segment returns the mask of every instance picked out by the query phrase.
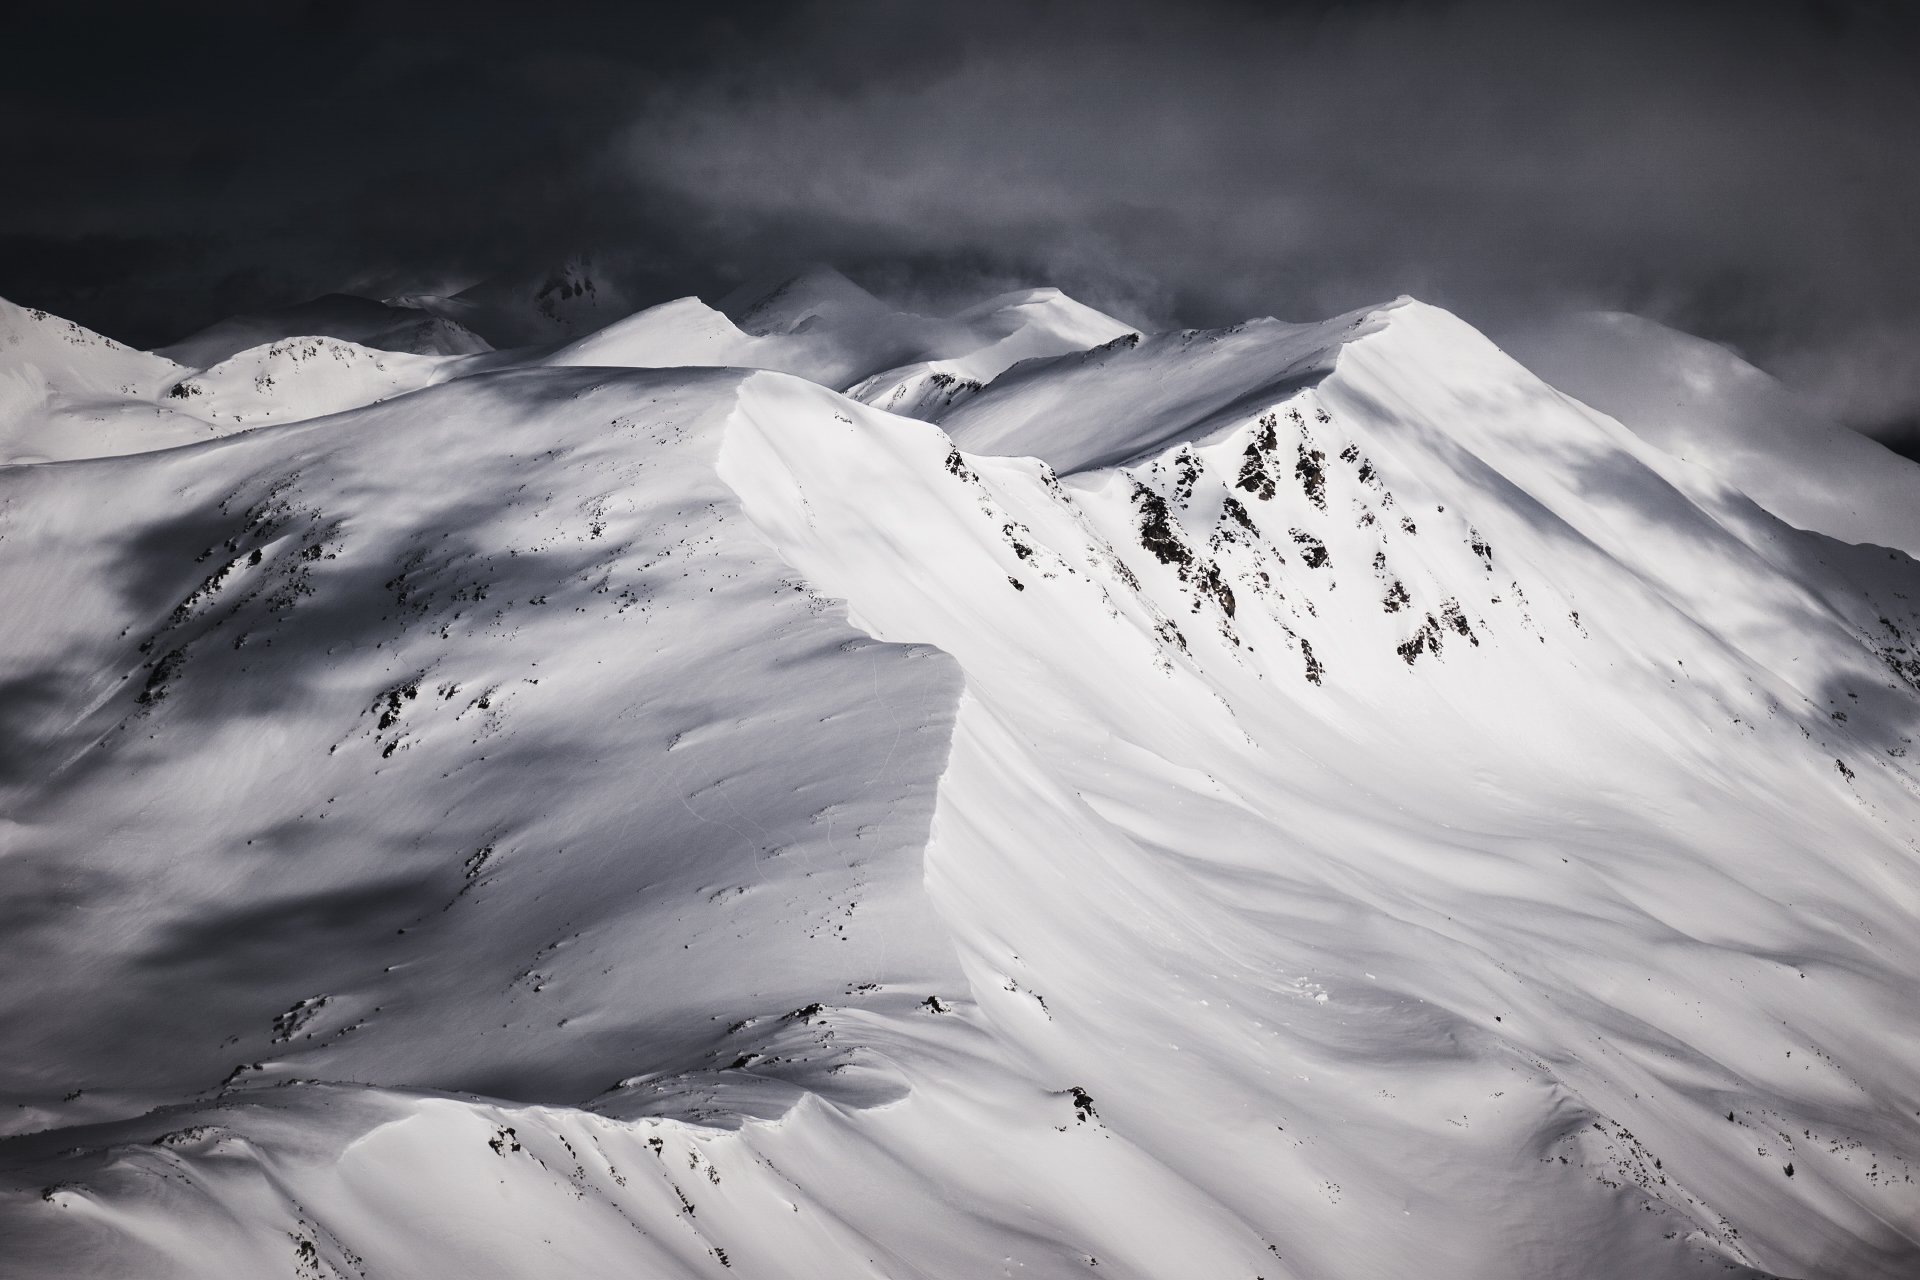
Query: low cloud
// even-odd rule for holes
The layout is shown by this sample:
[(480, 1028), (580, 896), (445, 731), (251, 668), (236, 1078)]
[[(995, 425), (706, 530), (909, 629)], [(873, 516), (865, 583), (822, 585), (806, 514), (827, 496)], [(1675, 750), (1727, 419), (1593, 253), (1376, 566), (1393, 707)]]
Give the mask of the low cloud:
[[(0, 86), (0, 107), (36, 123), (0, 145), (0, 163), (25, 180), (0, 218), (0, 290), (151, 343), (229, 311), (331, 289), (464, 279), (593, 252), (643, 294), (712, 293), (773, 263), (830, 260), (881, 291), (932, 305), (1044, 280), (1142, 323), (1217, 324), (1256, 314), (1313, 317), (1410, 291), (1496, 330), (1572, 305), (1632, 309), (1733, 344), (1861, 424), (1920, 418), (1920, 170), (1909, 157), (1920, 122), (1920, 30), (1907, 4), (1752, 0), (1725, 4), (1317, 3), (908, 5), (875, 1), (736, 6), (721, 17), (638, 18), (632, 5), (401, 7), (310, 6), (254, 24), (214, 6), (108, 51)], [(50, 21), (100, 39), (85, 13)], [(74, 65), (99, 68), (100, 85), (72, 82)]]
[[(645, 183), (686, 203), (708, 241), (744, 255), (758, 244), (850, 264), (947, 255), (1097, 290), (1148, 318), (1213, 324), (1264, 311), (1305, 318), (1412, 291), (1498, 329), (1541, 309), (1582, 305), (1634, 309), (1734, 343), (1864, 421), (1892, 420), (1918, 404), (1920, 170), (1908, 158), (1920, 114), (1914, 26), (1898, 8), (1757, 3), (1733, 6), (1455, 4), (1311, 6), (1275, 16), (1263, 10), (1058, 9), (1022, 34), (1007, 11), (928, 34), (923, 74), (865, 80), (830, 53), (832, 27), (696, 92), (655, 98), (630, 129), (620, 156)], [(891, 65), (912, 62), (911, 50), (888, 48)]]

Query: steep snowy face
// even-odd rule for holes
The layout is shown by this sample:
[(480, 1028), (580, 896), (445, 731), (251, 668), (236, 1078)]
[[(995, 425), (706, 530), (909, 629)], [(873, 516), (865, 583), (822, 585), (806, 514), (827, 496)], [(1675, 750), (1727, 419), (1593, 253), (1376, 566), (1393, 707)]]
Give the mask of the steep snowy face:
[[(791, 386), (757, 381), (759, 433), (729, 435), (726, 472), (777, 546), (883, 639), (931, 642), (958, 658), (969, 682), (928, 857), (929, 888), (951, 924), (979, 1000), (1007, 1037), (1102, 1101), (1104, 1122), (1239, 1218), (1249, 1252), (1265, 1241), (1303, 1274), (1648, 1274), (1682, 1265), (1676, 1240), (1784, 1274), (1897, 1274), (1914, 1262), (1911, 1017), (1903, 993), (1916, 966), (1912, 635), (1920, 577), (1906, 558), (1799, 535), (1538, 382), (1444, 312), (1404, 304), (1308, 332), (1272, 330), (1266, 360), (1221, 358), (1259, 330), (1176, 338), (1099, 356), (1116, 389), (1102, 397), (1072, 360), (1073, 389), (1009, 386), (1048, 417), (996, 412), (992, 390), (954, 416), (1024, 444), (1043, 434), (1070, 472), (954, 452), (939, 432), (850, 422), (803, 434)], [(908, 483), (942, 464), (946, 494)]]
[(1519, 358), (1558, 388), (1611, 415), (1663, 451), (1696, 464), (1792, 524), (1852, 542), (1880, 544), (1920, 555), (1920, 466), (1832, 420), (1777, 381), (1720, 346), (1639, 317), (1615, 313), (1583, 313), (1524, 329), (1507, 340)]
[(1126, 462), (1217, 424), (1235, 422), (1249, 407), (1276, 401), (1325, 377), (1345, 340), (1365, 333), (1376, 321), (1360, 312), (1316, 324), (1288, 325), (1267, 318), (1219, 331), (1178, 331), (1145, 339), (1127, 332), (1089, 351), (1023, 364), (995, 381), (991, 391), (934, 416), (964, 450), (1040, 457), (1061, 472)]
[(689, 296), (646, 309), (556, 349), (542, 362), (558, 366), (682, 367), (717, 366), (757, 367), (755, 356), (777, 344), (745, 334), (725, 314)]
[[(0, 746), (8, 971), (48, 975), (0, 994), (13, 1138), (0, 1145), (0, 1223), (25, 1274), (221, 1275), (564, 1274), (1156, 1277), (1910, 1275), (1920, 1255), (1914, 1186), (1919, 877), (1912, 760), (1920, 574), (1905, 556), (1802, 533), (1533, 377), (1448, 314), (1406, 302), (1317, 324), (1160, 335), (1022, 363), (917, 422), (784, 373), (537, 367), (467, 377), (356, 411), (174, 452), (0, 473), (0, 593), (29, 605), (0, 620), (12, 691)], [(726, 347), (832, 333), (792, 299), (739, 330), (683, 305), (604, 338)], [(1000, 300), (983, 332), (1053, 298)]]

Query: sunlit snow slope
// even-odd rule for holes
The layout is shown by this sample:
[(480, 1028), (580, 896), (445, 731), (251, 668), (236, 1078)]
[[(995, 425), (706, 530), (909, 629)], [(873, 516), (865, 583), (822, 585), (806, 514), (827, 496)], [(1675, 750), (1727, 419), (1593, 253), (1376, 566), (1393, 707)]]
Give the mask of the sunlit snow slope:
[(392, 305), (352, 295), (331, 294), (293, 306), (258, 313), (233, 316), (161, 349), (158, 353), (192, 368), (208, 368), (246, 350), (294, 338), (328, 337), (386, 351), (444, 355), (465, 354), (489, 350), (490, 344), (457, 322), (419, 308)]
[(0, 298), (0, 465), (136, 452), (212, 438), (220, 431), (203, 419), (174, 409), (165, 394), (188, 370), (159, 355), (133, 350), (79, 325), (38, 309), (22, 308)]
[(738, 366), (789, 372), (848, 393), (854, 399), (908, 416), (928, 418), (978, 392), (987, 383), (1020, 361), (1083, 352), (1132, 332), (1125, 325), (1048, 288), (995, 297), (950, 317), (928, 317), (896, 311), (836, 272), (817, 270), (784, 281), (761, 296), (751, 290), (728, 301), (741, 322), (691, 297), (644, 310), (537, 358), (541, 364), (639, 367)]
[[(1447, 313), (1407, 301), (1319, 324), (1101, 338), (983, 375), (979, 391), (899, 417), (786, 371), (605, 368), (553, 353), (345, 412), (165, 452), (0, 470), (0, 899), (1, 1031), (0, 1251), (19, 1276), (1619, 1277), (1912, 1275), (1919, 1266), (1920, 860), (1910, 739), (1920, 711), (1920, 573), (1905, 555), (1804, 533), (1539, 381)], [(725, 323), (682, 306), (694, 348), (869, 326), (872, 309), (818, 283)], [(676, 341), (658, 314), (628, 334)]]
[[(623, 317), (609, 314), (615, 299), (576, 264), (539, 285), (488, 284), (453, 298), (417, 297), (398, 305), (334, 294), (276, 311), (235, 316), (154, 353), (134, 351), (59, 317), (0, 301), (0, 465), (124, 455), (345, 412), (439, 383), (510, 369), (539, 367), (746, 368), (789, 372), (906, 416), (936, 417), (1021, 361), (1082, 352), (1133, 331), (1051, 288), (1005, 295), (943, 318), (897, 312), (834, 271), (819, 269), (785, 281), (740, 307), (751, 331), (694, 297), (676, 299)], [(514, 346), (499, 352), (450, 316), (465, 316)]]
[(0, 300), (0, 466), (114, 456), (166, 449), (225, 436), (267, 423), (308, 419), (368, 404), (479, 369), (471, 359), (388, 351), (330, 337), (293, 336), (255, 345), (199, 370), (158, 354), (132, 350), (67, 320)]

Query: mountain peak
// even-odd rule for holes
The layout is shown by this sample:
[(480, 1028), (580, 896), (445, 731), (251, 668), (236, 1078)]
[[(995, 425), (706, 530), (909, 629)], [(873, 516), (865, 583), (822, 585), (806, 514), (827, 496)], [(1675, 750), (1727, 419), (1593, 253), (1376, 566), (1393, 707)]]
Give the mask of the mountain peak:
[(1043, 306), (1063, 301), (1079, 305), (1059, 288), (1051, 286), (1041, 286), (1032, 288), (1010, 291), (972, 305), (957, 313), (954, 318), (960, 318), (1020, 307)]
[(607, 277), (592, 260), (575, 256), (548, 270), (486, 278), (449, 297), (410, 295), (405, 302), (465, 325), (497, 349), (542, 345), (577, 338), (631, 312), (633, 306), (625, 291)]
[(209, 369), (250, 348), (294, 337), (326, 337), (384, 350), (417, 354), (468, 354), (492, 349), (486, 341), (457, 321), (417, 306), (378, 301), (357, 295), (335, 292), (283, 307), (233, 315), (158, 350), (159, 354), (193, 369)]
[(719, 307), (747, 332), (760, 335), (792, 332), (813, 321), (841, 322), (874, 318), (890, 311), (886, 304), (831, 266), (816, 263), (794, 273), (766, 274), (743, 283), (724, 298)]
[[(1153, 1276), (1578, 1274), (1600, 1280), (1916, 1273), (1916, 1015), (1920, 566), (1796, 529), (1539, 380), (1450, 313), (1406, 299), (1328, 319), (1140, 335), (1048, 291), (1020, 291), (953, 317), (913, 316), (819, 273), (749, 304), (789, 326), (758, 336), (684, 297), (563, 342), (440, 359), (288, 337), (179, 380), (25, 403), (31, 427), (104, 453), (178, 414), (208, 445), (0, 468), (0, 805), (6, 824), (0, 968), (35, 978), (1, 985), (0, 1234), (24, 1279), (300, 1273), (660, 1274)], [(175, 366), (0, 308), (0, 396), (38, 387), (26, 340), (94, 367)], [(489, 302), (537, 318), (544, 274)], [(555, 308), (605, 296), (575, 280)]]

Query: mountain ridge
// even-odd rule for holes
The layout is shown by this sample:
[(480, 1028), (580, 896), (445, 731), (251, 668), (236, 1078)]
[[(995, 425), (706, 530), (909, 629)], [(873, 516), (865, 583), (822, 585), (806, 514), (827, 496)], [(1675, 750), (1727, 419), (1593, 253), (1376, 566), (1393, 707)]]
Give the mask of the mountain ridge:
[(0, 723), (11, 965), (49, 975), (49, 989), (7, 992), (0, 1020), (32, 1066), (4, 1082), (14, 1136), (0, 1143), (0, 1212), (29, 1276), (92, 1257), (100, 1274), (414, 1273), (424, 1271), (970, 1275), (1002, 1258), (1035, 1275), (1507, 1275), (1904, 1274), (1920, 1231), (1910, 1212), (1914, 1019), (1901, 996), (1920, 891), (1909, 740), (1920, 717), (1913, 562), (1796, 530), (1538, 380), (1452, 316), (1402, 303), (1320, 323), (1167, 335), (1027, 364), (926, 423), (782, 371), (511, 367), (185, 449), (0, 471), (0, 575), (14, 712)]

